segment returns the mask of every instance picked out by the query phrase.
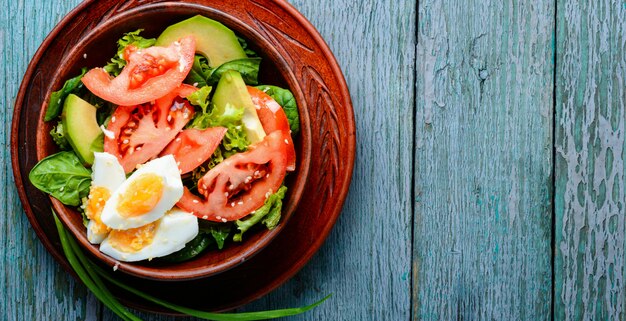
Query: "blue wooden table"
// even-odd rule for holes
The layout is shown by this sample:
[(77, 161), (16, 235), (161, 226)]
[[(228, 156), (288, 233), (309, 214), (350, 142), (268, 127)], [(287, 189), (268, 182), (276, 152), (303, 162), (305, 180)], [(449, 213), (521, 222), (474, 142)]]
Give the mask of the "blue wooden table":
[[(339, 61), (351, 91), (357, 127), (357, 158), (352, 184), (342, 215), (324, 246), (306, 267), (279, 289), (241, 310), (254, 310), (305, 305), (331, 292), (335, 295), (318, 309), (290, 320), (620, 320), (626, 319), (626, 137), (626, 2), (622, 0), (526, 0), (415, 1), (293, 0), (293, 4), (318, 28)], [(0, 272), (0, 317), (10, 320), (112, 320), (116, 317), (55, 263), (34, 235), (17, 198), (10, 167), (9, 134), (13, 105), (19, 84), (29, 61), (48, 32), (78, 1), (0, 0), (0, 38), (3, 75), (0, 79), (2, 95), (1, 137)], [(168, 320), (172, 317), (140, 314), (148, 320)]]

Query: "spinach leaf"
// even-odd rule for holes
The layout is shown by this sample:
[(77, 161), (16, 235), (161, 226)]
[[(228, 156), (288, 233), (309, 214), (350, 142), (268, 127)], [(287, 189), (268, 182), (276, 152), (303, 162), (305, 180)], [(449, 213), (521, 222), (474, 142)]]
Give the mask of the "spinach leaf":
[(57, 125), (54, 126), (50, 132), (50, 134), (53, 140), (61, 150), (71, 150), (71, 146), (70, 146), (66, 136), (67, 134), (63, 126), (62, 121), (58, 121)]
[(235, 223), (239, 232), (233, 236), (233, 240), (241, 243), (243, 234), (253, 226), (262, 221), (266, 226), (270, 230), (276, 227), (280, 219), (282, 207), (282, 200), (284, 197), (288, 187), (281, 186), (277, 192), (273, 194), (265, 201), (264, 205), (248, 216), (244, 219), (235, 221)]
[(294, 135), (298, 133), (300, 129), (299, 115), (296, 101), (292, 93), (288, 89), (284, 89), (276, 86), (266, 85), (263, 85), (255, 87), (263, 91), (273, 98), (282, 107), (285, 112), (289, 122), (292, 135)]
[(161, 258), (163, 261), (175, 263), (180, 262), (186, 261), (191, 259), (203, 252), (213, 241), (210, 235), (203, 233), (199, 233), (196, 237), (186, 244), (184, 248), (181, 250)]
[(147, 48), (153, 46), (156, 41), (155, 37), (146, 39), (138, 35), (144, 30), (142, 29), (137, 30), (132, 32), (125, 33), (118, 41), (118, 50), (116, 54), (107, 65), (104, 66), (104, 69), (110, 74), (116, 77), (122, 70), (124, 66), (126, 66), (127, 62), (124, 58), (124, 52), (127, 46), (132, 45), (138, 48)]
[(65, 151), (47, 157), (43, 159), (33, 167), (29, 174), (29, 179), (32, 184), (40, 190), (53, 196), (64, 204), (72, 206), (77, 206), (81, 204), (81, 198), (88, 196), (91, 182), (91, 171), (85, 168), (77, 156), (73, 152)]
[(49, 121), (57, 117), (61, 113), (63, 105), (65, 99), (68, 95), (77, 91), (83, 86), (81, 80), (84, 75), (87, 71), (87, 68), (81, 68), (81, 74), (67, 80), (59, 91), (56, 91), (51, 94), (49, 103), (44, 117), (44, 121)]
[(207, 80), (210, 76), (213, 70), (208, 64), (208, 60), (203, 56), (199, 55), (195, 55), (193, 65), (190, 71), (185, 80), (185, 83), (198, 87), (202, 87), (207, 85)]
[(245, 83), (249, 85), (258, 85), (258, 76), (261, 58), (244, 58), (231, 61), (224, 63), (214, 70), (207, 81), (207, 83), (213, 85), (218, 83), (223, 73), (229, 70), (233, 70), (238, 71), (241, 75)]

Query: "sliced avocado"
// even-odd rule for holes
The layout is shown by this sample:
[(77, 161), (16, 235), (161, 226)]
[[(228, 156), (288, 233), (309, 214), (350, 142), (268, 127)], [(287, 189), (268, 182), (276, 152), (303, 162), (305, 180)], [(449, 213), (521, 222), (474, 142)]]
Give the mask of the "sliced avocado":
[(198, 15), (170, 26), (161, 33), (156, 42), (155, 46), (168, 46), (172, 43), (188, 35), (194, 35), (196, 42), (196, 52), (206, 57), (210, 67), (215, 68), (226, 62), (238, 59), (247, 58), (245, 53), (233, 31), (218, 22), (200, 15)]
[(94, 151), (98, 151), (103, 146), (96, 141), (103, 138), (102, 132), (98, 124), (96, 118), (96, 107), (90, 104), (74, 94), (69, 94), (65, 100), (62, 113), (62, 123), (67, 133), (67, 137), (68, 141), (76, 153), (83, 163), (92, 164), (94, 159)]
[(244, 107), (244, 114), (242, 120), (245, 127), (249, 142), (254, 143), (260, 141), (266, 136), (256, 111), (255, 107), (240, 73), (234, 70), (228, 70), (223, 74), (218, 83), (212, 101), (217, 111), (221, 113), (225, 111), (227, 105), (230, 104), (236, 107)]

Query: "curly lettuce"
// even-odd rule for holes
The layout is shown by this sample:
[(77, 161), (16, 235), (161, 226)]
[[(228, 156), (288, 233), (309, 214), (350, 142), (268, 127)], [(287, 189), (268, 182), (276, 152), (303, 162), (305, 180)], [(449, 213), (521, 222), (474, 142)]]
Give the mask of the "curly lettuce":
[(280, 220), (282, 208), (282, 201), (284, 198), (288, 187), (281, 186), (278, 191), (267, 198), (263, 206), (258, 209), (253, 213), (249, 215), (244, 219), (235, 221), (238, 231), (233, 237), (233, 240), (237, 242), (241, 242), (244, 233), (252, 227), (260, 222), (266, 226), (270, 230), (275, 228)]

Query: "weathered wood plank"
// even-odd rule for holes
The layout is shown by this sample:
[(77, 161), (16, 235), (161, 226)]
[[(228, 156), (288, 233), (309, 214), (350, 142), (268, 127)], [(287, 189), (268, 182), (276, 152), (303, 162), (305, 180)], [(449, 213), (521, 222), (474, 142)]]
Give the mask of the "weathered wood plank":
[(297, 0), (292, 2), (318, 29), (335, 54), (347, 80), (355, 110), (357, 130), (357, 158), (350, 192), (344, 210), (328, 240), (311, 262), (293, 279), (266, 297), (247, 307), (248, 310), (289, 307), (311, 303), (329, 293), (335, 293), (330, 300), (310, 313), (291, 319), (296, 320), (409, 320), (410, 310), (411, 203), (410, 201), (413, 118), (416, 1), (361, 1), (339, 0), (313, 1)]
[(0, 316), (4, 320), (97, 320), (99, 305), (83, 286), (78, 284), (63, 270), (54, 261), (35, 236), (24, 214), (15, 189), (10, 162), (10, 125), (14, 102), (20, 81), (30, 60), (48, 32), (65, 14), (79, 2), (75, 0), (59, 3), (51, 1), (1, 1), (3, 9), (0, 13), (0, 58), (3, 62), (3, 74), (0, 78), (0, 89), (2, 93), (2, 110), (0, 118), (0, 139), (3, 143), (0, 153), (0, 184), (2, 191), (0, 195), (0, 258), (2, 262), (0, 277)]
[(556, 215), (555, 272), (555, 318), (559, 320), (623, 320), (626, 315), (626, 268), (625, 264), (626, 164), (625, 160), (626, 48), (626, 3), (622, 1), (599, 0), (595, 1), (573, 0), (558, 0), (557, 24), (556, 167), (555, 211)]
[(413, 320), (549, 320), (551, 308), (551, 196), (553, 96), (553, 50), (554, 2), (546, 0), (522, 1), (443, 1), (425, 0), (419, 2), (417, 58), (415, 190), (414, 259), (413, 265), (414, 293)]

